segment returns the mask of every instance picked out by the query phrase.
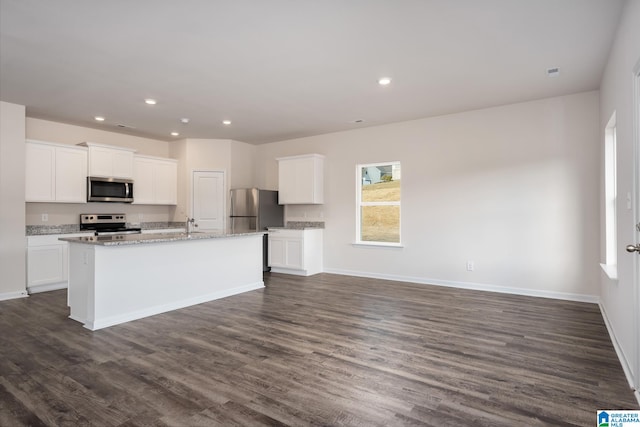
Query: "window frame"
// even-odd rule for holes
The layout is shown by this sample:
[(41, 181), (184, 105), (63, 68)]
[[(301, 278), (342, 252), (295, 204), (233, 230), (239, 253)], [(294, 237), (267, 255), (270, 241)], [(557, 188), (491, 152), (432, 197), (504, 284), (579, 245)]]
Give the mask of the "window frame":
[[(363, 184), (362, 179), (362, 169), (367, 167), (390, 166), (393, 168), (394, 164), (400, 166), (400, 173), (402, 174), (401, 161), (386, 161), (388, 162), (364, 163), (356, 165), (356, 223), (356, 233), (354, 245), (389, 247), (394, 248), (403, 247), (402, 240), (402, 178), (400, 178), (401, 184), (400, 201), (371, 202), (362, 202), (362, 195)], [(398, 206), (399, 210), (398, 232), (399, 242), (366, 241), (362, 239), (362, 206)]]

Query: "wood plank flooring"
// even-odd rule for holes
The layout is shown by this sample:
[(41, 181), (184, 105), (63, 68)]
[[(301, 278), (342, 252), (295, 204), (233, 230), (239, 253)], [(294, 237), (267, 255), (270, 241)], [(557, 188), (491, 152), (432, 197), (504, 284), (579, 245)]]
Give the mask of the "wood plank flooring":
[(304, 278), (266, 273), (267, 288), (93, 332), (67, 318), (66, 291), (42, 293), (23, 299), (0, 302), (0, 426), (79, 425), (114, 426), (251, 426), (255, 425), (392, 426), (501, 426), (594, 425), (598, 409), (638, 409), (638, 405), (626, 381), (597, 305), (325, 274)]

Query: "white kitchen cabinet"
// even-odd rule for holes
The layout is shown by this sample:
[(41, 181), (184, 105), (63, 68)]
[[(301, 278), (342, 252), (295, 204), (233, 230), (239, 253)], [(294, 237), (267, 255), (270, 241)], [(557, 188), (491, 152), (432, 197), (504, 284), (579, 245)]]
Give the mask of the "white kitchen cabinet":
[(87, 154), (86, 150), (73, 147), (56, 147), (55, 189), (56, 199), (57, 202), (79, 203), (86, 203), (86, 194), (87, 186), (86, 182)]
[(306, 155), (278, 158), (279, 178), (279, 204), (323, 204), (324, 162), (324, 156), (317, 154)]
[(308, 276), (322, 272), (323, 264), (323, 229), (306, 229), (302, 230), (286, 229), (269, 229), (268, 235), (269, 243), (268, 260), (272, 272)]
[(165, 159), (163, 160), (157, 160), (154, 169), (154, 198), (157, 204), (172, 205), (177, 205), (177, 161)]
[(25, 190), (25, 198), (27, 202), (50, 202), (55, 201), (55, 146), (43, 143), (26, 141)]
[(177, 204), (177, 161), (172, 159), (167, 159), (145, 156), (134, 156), (134, 204), (148, 204), (171, 205)]
[(154, 204), (154, 185), (153, 174), (154, 164), (153, 160), (140, 156), (134, 156), (134, 173), (133, 177), (134, 181), (134, 204)]
[(79, 145), (87, 146), (89, 151), (88, 170), (88, 176), (97, 177), (122, 178), (129, 179), (133, 178), (133, 170), (134, 154), (136, 150), (127, 148), (103, 145), (90, 142), (84, 142)]
[(58, 240), (61, 237), (74, 237), (86, 235), (90, 235), (92, 233), (78, 233), (76, 234), (65, 234), (34, 236), (27, 236), (27, 289), (30, 294), (47, 291), (67, 288), (68, 282), (68, 243)]
[(25, 201), (30, 202), (86, 203), (86, 183), (87, 149), (83, 148), (39, 141), (26, 140), (26, 149)]

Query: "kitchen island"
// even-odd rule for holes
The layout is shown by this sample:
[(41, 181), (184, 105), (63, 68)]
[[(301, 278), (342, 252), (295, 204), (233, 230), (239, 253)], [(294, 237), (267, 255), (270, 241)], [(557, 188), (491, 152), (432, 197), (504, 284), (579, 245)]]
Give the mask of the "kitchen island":
[(262, 248), (263, 232), (217, 232), (215, 233), (144, 234), (109, 236), (88, 236), (59, 239), (69, 243), (69, 273), (68, 302), (70, 309), (70, 318), (82, 323), (90, 330), (95, 330), (264, 287), (262, 275)]

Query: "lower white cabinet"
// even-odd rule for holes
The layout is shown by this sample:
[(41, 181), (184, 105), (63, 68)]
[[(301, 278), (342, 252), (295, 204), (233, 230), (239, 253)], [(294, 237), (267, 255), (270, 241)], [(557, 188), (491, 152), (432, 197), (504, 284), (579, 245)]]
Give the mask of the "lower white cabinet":
[(322, 254), (323, 246), (323, 229), (269, 229), (269, 264), (272, 272), (308, 276), (322, 272), (323, 260)]
[(85, 235), (89, 235), (92, 233), (79, 233), (77, 234), (65, 234), (53, 235), (31, 236), (27, 236), (27, 289), (30, 294), (47, 291), (67, 288), (68, 282), (68, 243), (57, 240), (61, 237), (73, 237)]

